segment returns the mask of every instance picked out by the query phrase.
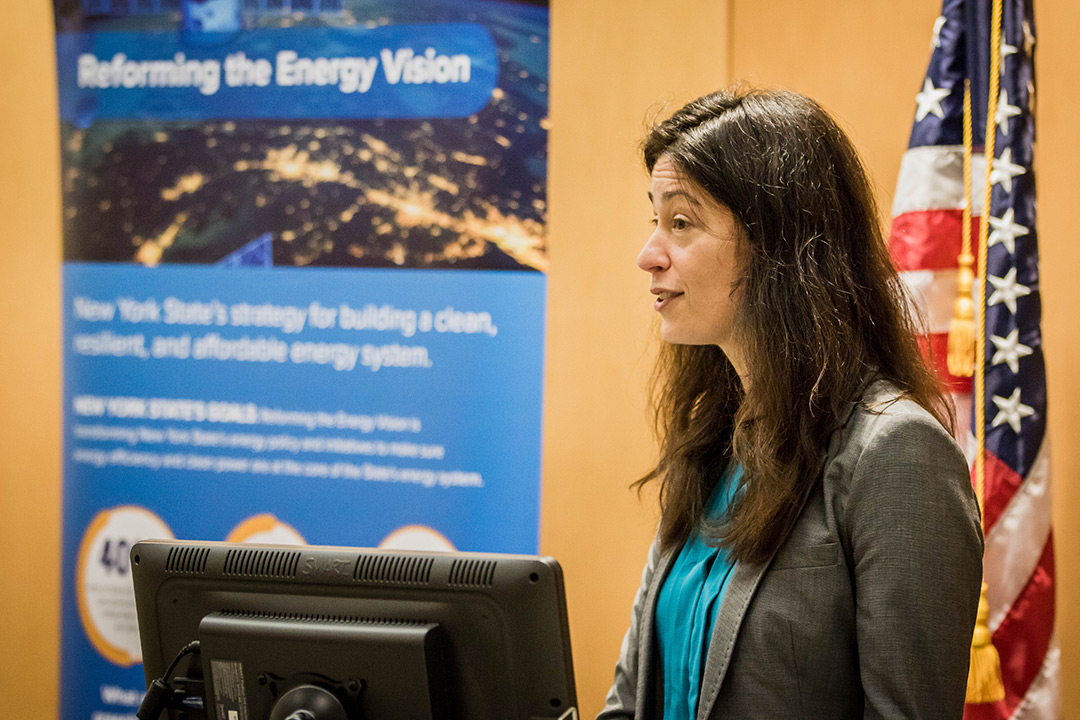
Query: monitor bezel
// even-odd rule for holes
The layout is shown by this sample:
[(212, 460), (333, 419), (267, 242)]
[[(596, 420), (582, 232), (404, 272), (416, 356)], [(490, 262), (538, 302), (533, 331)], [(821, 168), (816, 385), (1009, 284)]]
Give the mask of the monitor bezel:
[(440, 624), (450, 643), (450, 682), (468, 686), (454, 689), (455, 713), (468, 713), (470, 720), (487, 720), (473, 707), (479, 697), (498, 693), (482, 711), (499, 720), (576, 717), (576, 698), (562, 568), (551, 557), (489, 553), (431, 552), (345, 547), (268, 545), (176, 540), (145, 540), (131, 548), (132, 570), (146, 682), (158, 679), (183, 645), (198, 638), (198, 622), (209, 613), (225, 611), (283, 616), (296, 615), (317, 621), (432, 622)]

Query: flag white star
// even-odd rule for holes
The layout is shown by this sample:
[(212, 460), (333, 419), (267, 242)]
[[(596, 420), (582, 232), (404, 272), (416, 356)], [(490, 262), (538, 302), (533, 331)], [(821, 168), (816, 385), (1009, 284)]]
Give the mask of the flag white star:
[(1020, 402), (1020, 390), (1018, 386), (1008, 398), (993, 395), (992, 400), (999, 410), (992, 422), (992, 427), (996, 427), (1004, 423), (1008, 423), (1016, 433), (1020, 433), (1021, 418), (1032, 416), (1035, 409)]
[(1028, 58), (1031, 58), (1036, 41), (1035, 37), (1029, 22), (1026, 19), (1022, 24), (1024, 39), (1025, 52)]
[(941, 41), (940, 34), (947, 21), (945, 16), (939, 16), (935, 21), (933, 31), (931, 44), (933, 48), (941, 48)]
[(1012, 181), (1014, 177), (1025, 174), (1027, 170), (1022, 166), (1012, 163), (1011, 158), (1011, 148), (1006, 148), (1002, 153), (1000, 158), (996, 158), (993, 160), (990, 180), (992, 185), (1000, 182), (1007, 193), (1012, 191)]
[(1008, 94), (1006, 90), (1002, 88), (998, 101), (995, 116), (995, 121), (1001, 130), (1003, 135), (1007, 135), (1009, 131), (1009, 119), (1016, 116), (1020, 115), (1022, 111), (1020, 106), (1010, 105), (1008, 101)]
[(941, 101), (948, 97), (951, 91), (946, 88), (935, 88), (930, 78), (926, 78), (921, 92), (917, 94), (916, 99), (918, 106), (916, 114), (916, 122), (922, 121), (928, 114), (932, 114), (944, 120), (944, 111), (941, 105)]
[(1016, 279), (1016, 267), (1009, 269), (1008, 273), (1003, 277), (988, 276), (988, 281), (996, 288), (987, 301), (989, 306), (1004, 302), (1013, 315), (1017, 312), (1017, 298), (1031, 294), (1031, 289), (1018, 283)]
[(1014, 374), (1019, 371), (1019, 358), (1031, 355), (1033, 351), (1031, 347), (1021, 344), (1018, 339), (1018, 329), (1014, 328), (1006, 337), (991, 336), (991, 341), (997, 349), (991, 360), (992, 366), (1005, 362)]
[(1007, 44), (1006, 40), (1003, 38), (1001, 42), (1000, 51), (1000, 60), (1003, 67), (1006, 59), (1006, 58), (1018, 52), (1018, 47)]
[(1029, 229), (1015, 222), (1014, 217), (1014, 209), (1010, 207), (1001, 218), (990, 217), (989, 222), (992, 229), (988, 241), (989, 247), (999, 243), (1003, 244), (1011, 255), (1015, 253), (1015, 239), (1029, 234)]

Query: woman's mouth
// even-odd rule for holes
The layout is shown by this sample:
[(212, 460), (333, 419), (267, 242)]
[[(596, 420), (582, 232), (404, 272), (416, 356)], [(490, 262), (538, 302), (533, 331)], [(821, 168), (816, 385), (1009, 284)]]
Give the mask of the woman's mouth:
[(654, 309), (658, 311), (662, 310), (666, 306), (673, 300), (684, 294), (680, 292), (664, 290), (662, 291), (656, 292), (656, 300), (654, 304)]

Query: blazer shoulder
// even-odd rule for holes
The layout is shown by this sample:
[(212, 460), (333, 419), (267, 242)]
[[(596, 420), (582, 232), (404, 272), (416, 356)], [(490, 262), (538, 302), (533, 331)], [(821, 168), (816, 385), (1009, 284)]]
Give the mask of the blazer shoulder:
[(831, 438), (826, 458), (824, 481), (828, 492), (844, 506), (857, 497), (874, 497), (881, 499), (910, 491), (927, 498), (943, 493), (959, 497), (963, 504), (975, 507), (966, 458), (950, 433), (930, 412), (886, 383), (876, 383), (865, 395), (843, 426)]
[(849, 461), (857, 460), (868, 450), (884, 450), (890, 455), (931, 452), (935, 459), (943, 459), (946, 463), (965, 462), (963, 453), (949, 431), (926, 409), (886, 381), (880, 380), (871, 385), (854, 407), (845, 424), (836, 431), (830, 440), (827, 452), (827, 462), (837, 459), (841, 455), (847, 455)]

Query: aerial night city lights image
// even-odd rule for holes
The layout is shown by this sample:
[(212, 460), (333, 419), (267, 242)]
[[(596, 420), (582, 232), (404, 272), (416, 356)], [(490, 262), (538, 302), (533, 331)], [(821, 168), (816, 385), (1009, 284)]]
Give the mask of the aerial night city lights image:
[[(492, 35), (498, 59), (497, 80), (486, 105), (464, 117), (275, 118), (271, 117), (248, 119), (65, 119), (62, 126), (65, 261), (214, 264), (268, 235), (273, 266), (307, 266), (546, 270), (547, 9), (529, 4), (476, 0), (450, 3), (324, 2), (316, 13), (317, 0), (247, 1), (240, 14), (246, 29), (354, 28), (361, 33), (399, 25), (458, 21), (482, 26)], [(126, 0), (88, 0), (57, 3), (58, 29), (115, 32), (177, 25), (179, 0), (140, 0), (131, 11)]]

